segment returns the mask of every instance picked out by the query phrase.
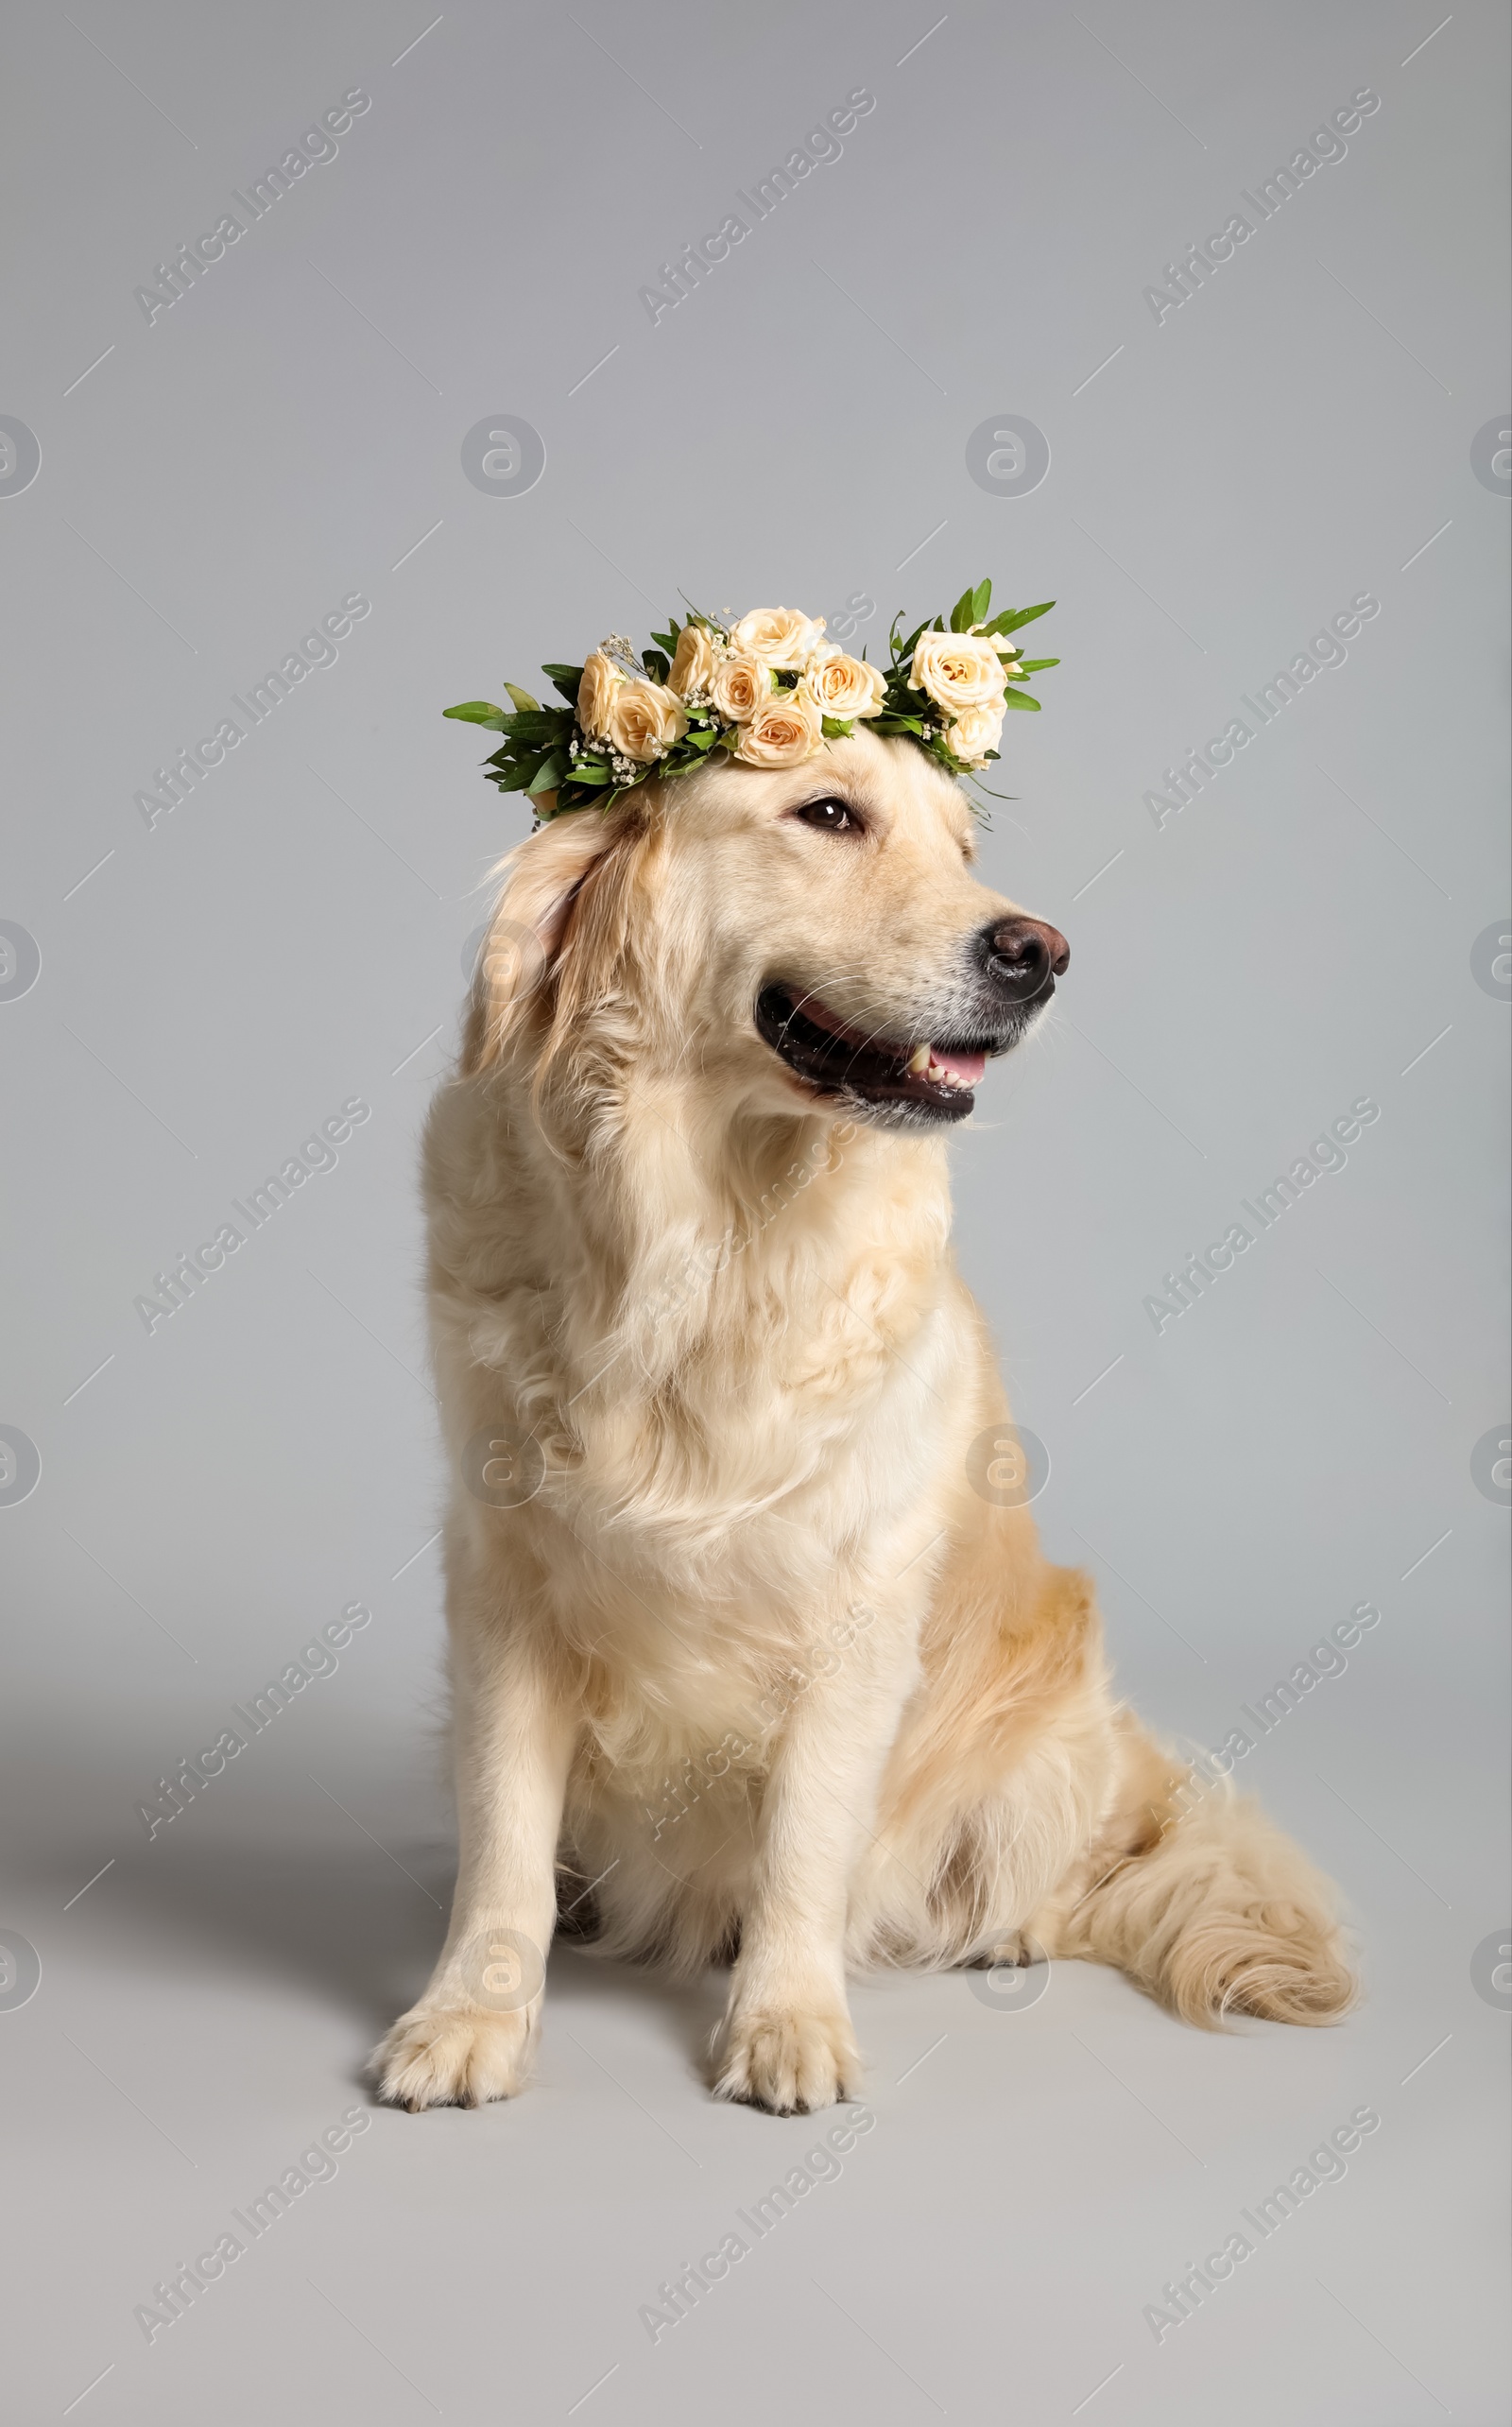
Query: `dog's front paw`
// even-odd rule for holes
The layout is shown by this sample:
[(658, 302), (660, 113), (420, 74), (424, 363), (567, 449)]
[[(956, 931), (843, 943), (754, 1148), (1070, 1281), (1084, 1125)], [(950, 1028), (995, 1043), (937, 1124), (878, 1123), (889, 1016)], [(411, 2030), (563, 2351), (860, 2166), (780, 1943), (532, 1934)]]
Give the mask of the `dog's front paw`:
[(842, 2009), (816, 2013), (798, 2010), (751, 2010), (730, 2017), (723, 2028), (716, 2056), (715, 2094), (725, 2099), (758, 2106), (777, 2114), (811, 2111), (856, 2093), (862, 2071), (848, 2014)]
[(532, 2033), (524, 2012), (494, 2013), (430, 2005), (421, 2003), (397, 2021), (369, 2059), (384, 2099), (415, 2111), (439, 2105), (470, 2107), (514, 2095), (525, 2082)]

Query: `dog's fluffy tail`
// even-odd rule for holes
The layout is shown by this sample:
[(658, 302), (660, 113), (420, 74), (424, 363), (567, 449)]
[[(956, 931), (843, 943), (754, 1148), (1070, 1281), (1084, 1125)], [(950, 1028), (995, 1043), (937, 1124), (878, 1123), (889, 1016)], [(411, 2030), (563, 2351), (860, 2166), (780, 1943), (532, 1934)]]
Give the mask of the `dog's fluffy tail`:
[(1189, 2022), (1212, 2028), (1236, 2012), (1308, 2026), (1335, 2021), (1354, 2004), (1359, 1987), (1345, 1953), (1332, 1886), (1252, 1799), (1237, 1795), (1227, 1778), (1211, 1782), (1160, 1751), (1127, 1714), (1123, 1714), (1126, 1782), (1115, 1826), (1074, 1886), (1032, 1925), (1052, 1954), (1114, 1965)]

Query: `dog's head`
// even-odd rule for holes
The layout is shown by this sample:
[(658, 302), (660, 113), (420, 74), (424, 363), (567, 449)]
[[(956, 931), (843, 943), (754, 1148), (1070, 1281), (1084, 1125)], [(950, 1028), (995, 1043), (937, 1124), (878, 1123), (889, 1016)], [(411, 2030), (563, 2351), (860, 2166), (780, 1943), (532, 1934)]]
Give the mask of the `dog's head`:
[(830, 1110), (882, 1126), (922, 1127), (969, 1114), (988, 1059), (1015, 1046), (1042, 1015), (1070, 959), (1064, 937), (974, 879), (974, 825), (959, 787), (913, 743), (857, 732), (801, 766), (773, 772), (722, 763), (697, 774), (639, 787), (608, 813), (577, 812), (554, 820), (514, 853), (476, 980), (462, 1067), (476, 1075), (503, 1057), (558, 1071), (586, 1055), (601, 1076), (614, 1063), (718, 1083), (726, 1101), (758, 1113)]

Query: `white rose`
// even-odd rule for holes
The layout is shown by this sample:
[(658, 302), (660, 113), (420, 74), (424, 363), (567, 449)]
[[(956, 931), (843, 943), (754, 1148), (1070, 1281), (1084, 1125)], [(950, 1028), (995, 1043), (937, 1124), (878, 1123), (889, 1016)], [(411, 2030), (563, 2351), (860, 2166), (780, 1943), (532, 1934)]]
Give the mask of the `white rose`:
[(711, 689), (714, 667), (714, 654), (709, 634), (703, 627), (690, 624), (679, 634), (668, 680), (670, 688), (684, 699), (695, 693), (707, 695)]
[(602, 739), (608, 732), (614, 697), (625, 678), (603, 651), (594, 651), (589, 655), (585, 663), (576, 699), (577, 720), (584, 733), (591, 739)]
[(1005, 671), (991, 642), (979, 636), (931, 630), (921, 634), (914, 653), (910, 678), (913, 688), (923, 691), (952, 715), (1002, 701)]
[[(1021, 646), (1006, 634), (991, 635), (991, 646), (1004, 661), (1017, 660), (1021, 653)], [(1005, 671), (1012, 670), (1005, 664)]]
[(825, 716), (837, 719), (866, 718), (880, 714), (885, 704), (885, 679), (879, 670), (866, 662), (826, 646), (811, 661), (804, 680)]
[(771, 669), (756, 659), (744, 653), (729, 653), (716, 660), (711, 689), (715, 711), (724, 723), (743, 723), (749, 719), (774, 686)]
[(821, 711), (811, 694), (801, 689), (774, 692), (760, 703), (754, 714), (744, 724), (735, 756), (746, 763), (767, 768), (786, 767), (802, 763), (823, 748)]
[(662, 755), (687, 730), (687, 717), (681, 702), (670, 689), (643, 678), (630, 678), (622, 683), (610, 705), (607, 737), (615, 751), (639, 764), (650, 764)]
[(946, 728), (943, 737), (962, 766), (974, 766), (986, 764), (988, 753), (997, 749), (1003, 732), (1004, 713), (1001, 707), (986, 705), (967, 710)]
[(732, 636), (737, 648), (777, 671), (801, 671), (820, 643), (826, 619), (810, 619), (798, 611), (782, 609), (751, 611), (735, 625)]

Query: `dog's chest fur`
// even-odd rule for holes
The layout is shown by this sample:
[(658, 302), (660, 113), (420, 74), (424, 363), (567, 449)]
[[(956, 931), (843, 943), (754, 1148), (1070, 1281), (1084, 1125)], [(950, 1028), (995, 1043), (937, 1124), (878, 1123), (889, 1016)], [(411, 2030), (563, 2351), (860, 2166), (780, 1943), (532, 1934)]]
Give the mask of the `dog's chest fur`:
[(942, 1463), (957, 1455), (964, 1304), (949, 1264), (942, 1164), (928, 1153), (902, 1179), (863, 1131), (837, 1149), (825, 1132), (784, 1157), (778, 1184), (731, 1206), (660, 1175), (659, 1220), (638, 1221), (632, 1174), (563, 1176), (528, 1148), (516, 1155), (474, 1101), (440, 1110), (431, 1136), (434, 1333), (447, 1423), (455, 1447), (495, 1421), (542, 1444), (546, 1475), (532, 1502), (507, 1516), (511, 1541), (539, 1572), (541, 1595), (566, 1642), (604, 1669), (615, 1705), (663, 1712), (676, 1736), (734, 1727), (765, 1679), (812, 1649), (815, 1626), (861, 1603), (916, 1629), (927, 1592), (927, 1560), (909, 1593), (897, 1578), (924, 1551)]

